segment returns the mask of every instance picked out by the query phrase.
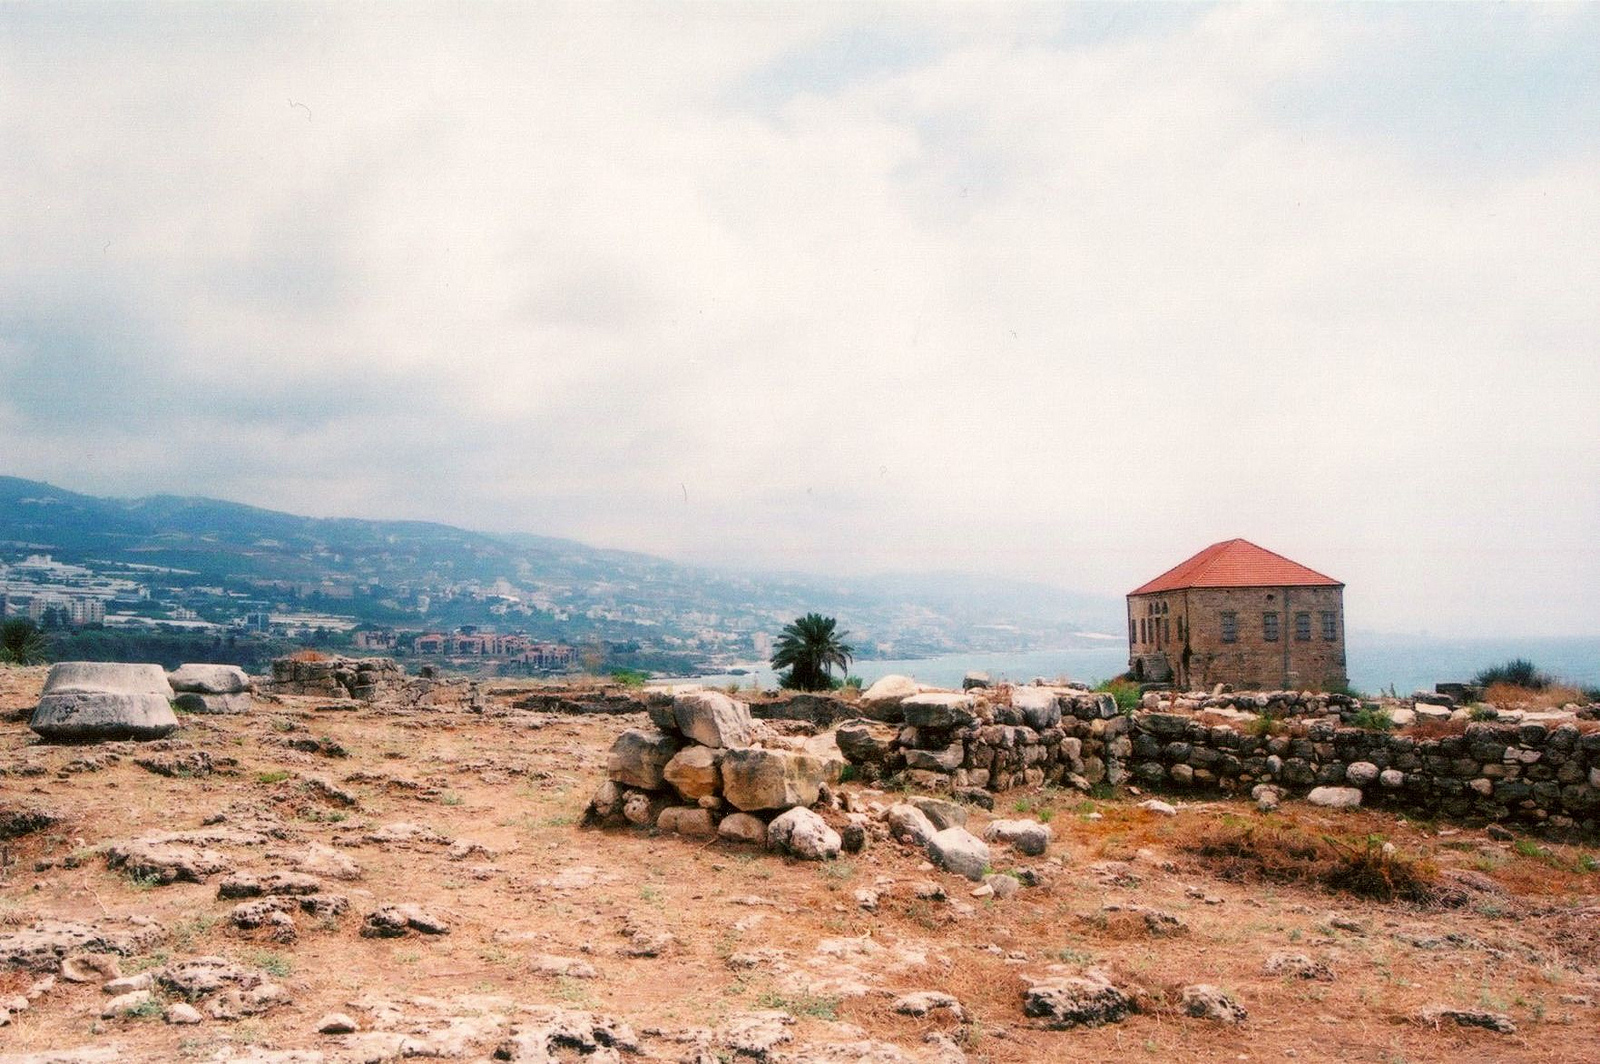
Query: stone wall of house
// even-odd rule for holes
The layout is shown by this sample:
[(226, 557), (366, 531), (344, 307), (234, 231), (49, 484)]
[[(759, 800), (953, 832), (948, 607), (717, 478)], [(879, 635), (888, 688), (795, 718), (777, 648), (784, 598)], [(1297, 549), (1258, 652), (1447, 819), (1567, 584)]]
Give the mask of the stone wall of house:
[(902, 700), (903, 726), (856, 719), (838, 727), (838, 743), (858, 779), (903, 782), (918, 790), (947, 793), (992, 806), (992, 792), (1048, 783), (1088, 790), (1101, 781), (1183, 793), (1250, 795), (1263, 785), (1286, 796), (1302, 795), (1319, 786), (1359, 790), (1361, 804), (1432, 816), (1513, 823), (1524, 828), (1590, 836), (1600, 833), (1600, 730), (1585, 731), (1578, 722), (1435, 722), (1434, 731), (1460, 731), (1436, 737), (1346, 727), (1331, 717), (1213, 723), (1199, 715), (1146, 711), (1120, 715), (1109, 696), (1047, 688), (1014, 688), (1011, 706), (978, 703), (969, 696), (930, 693)]
[[(1283, 687), (1336, 689), (1347, 683), (1342, 587), (1189, 589), (1127, 598), (1130, 624), (1130, 667), (1149, 679), (1164, 682), (1172, 678), (1185, 687), (1209, 687), (1218, 682), (1241, 688)], [(1234, 642), (1223, 643), (1223, 612), (1234, 612), (1237, 622)], [(1274, 613), (1278, 619), (1277, 639), (1267, 640), (1263, 614)], [(1310, 638), (1300, 639), (1296, 616), (1307, 614)], [(1333, 614), (1334, 639), (1325, 639), (1322, 614)]]

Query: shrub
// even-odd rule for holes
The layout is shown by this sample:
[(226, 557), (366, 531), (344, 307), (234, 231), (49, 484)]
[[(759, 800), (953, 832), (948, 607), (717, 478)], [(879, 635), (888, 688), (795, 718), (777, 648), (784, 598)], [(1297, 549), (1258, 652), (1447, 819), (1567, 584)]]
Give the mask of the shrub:
[(1502, 664), (1489, 667), (1480, 671), (1475, 678), (1476, 685), (1487, 687), (1502, 683), (1533, 690), (1541, 690), (1551, 684), (1550, 676), (1540, 671), (1530, 660), (1522, 658), (1514, 658)]
[(1385, 731), (1392, 730), (1395, 726), (1393, 718), (1389, 709), (1382, 707), (1364, 707), (1353, 715), (1351, 722), (1352, 726), (1366, 730)]
[(1094, 689), (1098, 692), (1111, 694), (1120, 712), (1130, 713), (1139, 706), (1141, 698), (1138, 685), (1127, 674), (1104, 681)]
[(610, 675), (613, 681), (627, 687), (642, 687), (649, 681), (649, 673), (636, 669), (623, 668), (614, 670)]
[(41, 664), (47, 660), (47, 649), (45, 637), (33, 620), (26, 618), (13, 618), (0, 625), (0, 662), (21, 665)]

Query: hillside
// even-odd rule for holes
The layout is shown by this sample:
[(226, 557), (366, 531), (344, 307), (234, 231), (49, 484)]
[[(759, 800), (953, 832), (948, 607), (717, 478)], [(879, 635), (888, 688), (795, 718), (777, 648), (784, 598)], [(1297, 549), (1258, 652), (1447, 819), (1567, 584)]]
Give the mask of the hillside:
[[(264, 609), (309, 607), (361, 621), (416, 627), (503, 621), (552, 638), (594, 638), (668, 645), (733, 660), (753, 654), (752, 634), (774, 630), (795, 614), (816, 608), (840, 616), (863, 655), (906, 656), (965, 650), (1016, 650), (1073, 645), (1077, 631), (1119, 631), (1121, 603), (1035, 585), (956, 574), (903, 574), (843, 581), (809, 575), (711, 571), (644, 555), (531, 534), (496, 536), (428, 522), (303, 517), (220, 500), (171, 496), (119, 499), (83, 495), (34, 481), (0, 476), (0, 563), (46, 552), (57, 560), (122, 577), (134, 576), (175, 589), (215, 589)], [(190, 604), (203, 616), (220, 603)]]

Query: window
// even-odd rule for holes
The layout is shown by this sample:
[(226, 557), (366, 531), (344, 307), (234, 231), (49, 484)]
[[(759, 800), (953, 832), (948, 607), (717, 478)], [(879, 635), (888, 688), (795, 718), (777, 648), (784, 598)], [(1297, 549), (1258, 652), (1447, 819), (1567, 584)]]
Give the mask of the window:
[(1311, 618), (1309, 612), (1298, 612), (1295, 616), (1295, 640), (1300, 641), (1309, 641), (1311, 637)]
[(1333, 611), (1322, 611), (1320, 615), (1322, 638), (1326, 641), (1337, 641), (1337, 614)]
[(1162, 629), (1164, 642), (1171, 643), (1171, 627), (1170, 618), (1163, 619)]
[(1141, 618), (1139, 623), (1140, 633), (1140, 642), (1143, 643), (1147, 642), (1147, 623), (1146, 619)]
[(1280, 621), (1279, 614), (1275, 611), (1267, 611), (1262, 614), (1263, 624), (1263, 640), (1270, 642), (1277, 641), (1280, 636)]
[(1225, 611), (1220, 614), (1221, 624), (1221, 643), (1233, 643), (1237, 641), (1237, 614), (1232, 611)]
[(1132, 644), (1137, 642), (1137, 621), (1133, 618), (1129, 618), (1129, 642)]

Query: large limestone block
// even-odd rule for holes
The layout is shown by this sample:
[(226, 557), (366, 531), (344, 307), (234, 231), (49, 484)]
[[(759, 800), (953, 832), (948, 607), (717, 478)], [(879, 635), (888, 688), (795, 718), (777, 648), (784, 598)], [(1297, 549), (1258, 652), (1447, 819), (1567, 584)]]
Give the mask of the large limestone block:
[(691, 802), (718, 793), (720, 783), (719, 756), (715, 750), (702, 745), (691, 745), (678, 751), (666, 765), (663, 771), (664, 779), (673, 785), (682, 797)]
[(811, 755), (792, 751), (745, 748), (726, 751), (722, 762), (723, 798), (735, 808), (747, 812), (810, 805), (816, 801), (826, 770), (825, 762)]
[(987, 845), (962, 827), (950, 827), (936, 833), (928, 840), (927, 847), (929, 858), (935, 865), (948, 871), (962, 875), (973, 881), (981, 881), (988, 868), (990, 856)]
[(173, 691), (217, 695), (236, 694), (249, 691), (252, 685), (249, 676), (239, 666), (211, 664), (184, 664), (167, 676)]
[(974, 713), (975, 701), (972, 696), (952, 693), (923, 693), (901, 700), (900, 709), (907, 725), (939, 729), (963, 726), (971, 723), (976, 719)]
[(832, 732), (825, 733), (807, 738), (803, 745), (803, 752), (820, 760), (823, 764), (823, 778), (825, 782), (836, 783), (840, 781), (847, 762)]
[(753, 722), (747, 705), (717, 691), (703, 690), (679, 696), (674, 700), (673, 710), (678, 730), (687, 737), (708, 747), (738, 747), (748, 745), (751, 739)]
[(1062, 713), (1057, 693), (1053, 688), (1035, 687), (1020, 687), (1013, 689), (1011, 698), (1012, 708), (1021, 713), (1027, 725), (1037, 731), (1043, 731), (1060, 724)]
[(861, 694), (859, 699), (863, 704), (876, 705), (896, 703), (907, 697), (920, 693), (925, 687), (909, 677), (891, 674), (880, 678), (867, 687)]
[(677, 737), (653, 728), (638, 728), (624, 731), (614, 743), (608, 757), (608, 776), (614, 781), (646, 790), (660, 789), (665, 781), (664, 769), (679, 749), (680, 741)]
[(132, 739), (143, 740), (161, 738), (177, 728), (178, 722), (170, 703), (174, 694), (160, 665), (78, 662), (56, 663), (47, 677), (39, 703), (30, 722), (31, 728), (45, 739), (61, 742), (95, 742)]
[(856, 719), (840, 724), (835, 733), (836, 742), (843, 755), (852, 763), (871, 763), (882, 762), (893, 749), (898, 731), (892, 726), (861, 719)]

